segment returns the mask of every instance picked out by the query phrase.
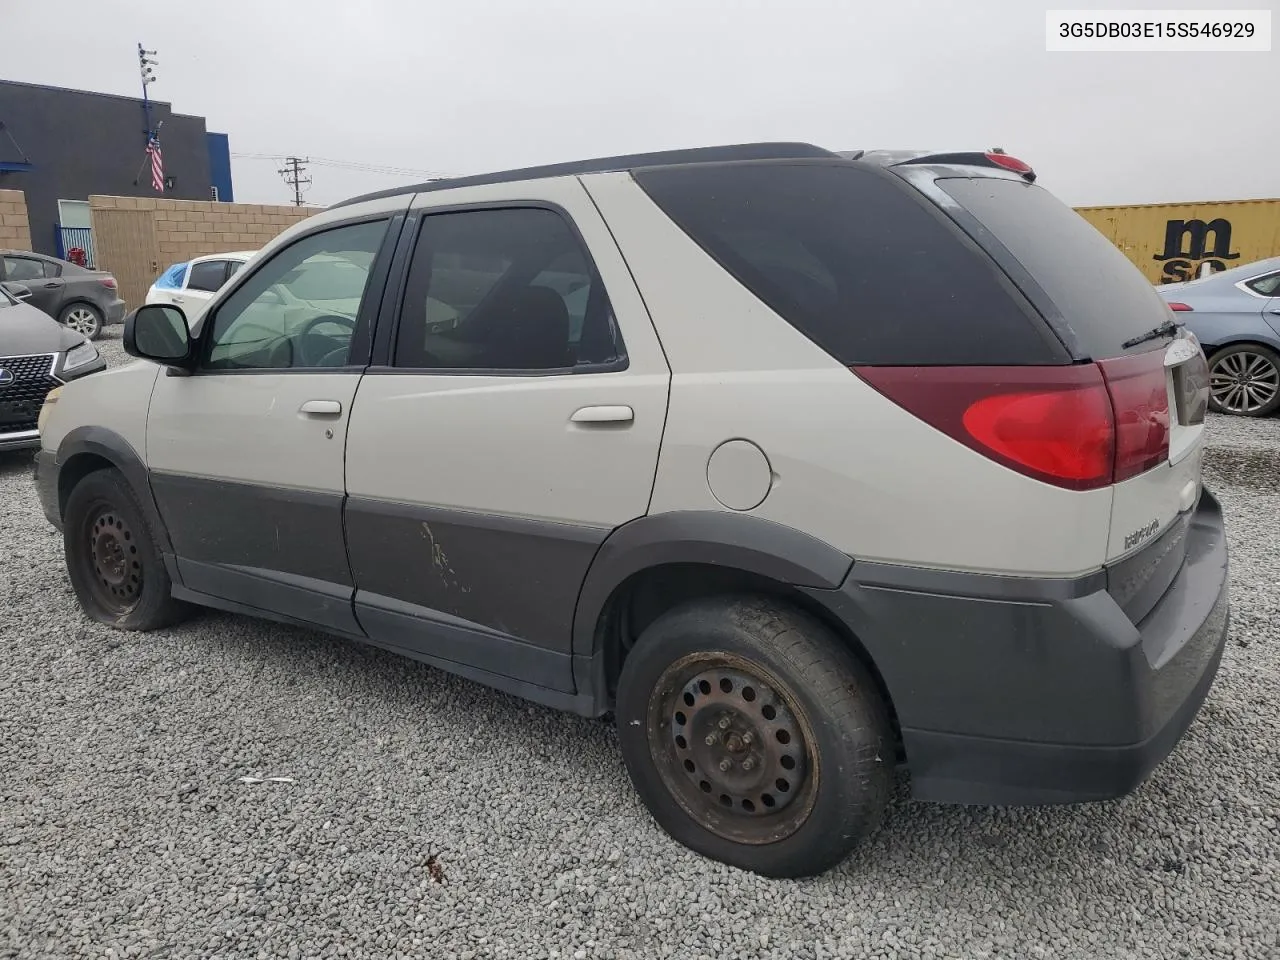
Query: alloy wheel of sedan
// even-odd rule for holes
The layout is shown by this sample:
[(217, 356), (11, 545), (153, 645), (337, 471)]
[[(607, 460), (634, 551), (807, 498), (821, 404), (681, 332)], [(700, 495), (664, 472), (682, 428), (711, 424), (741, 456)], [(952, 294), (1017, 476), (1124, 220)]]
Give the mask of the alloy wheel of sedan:
[(1212, 362), (1210, 380), (1211, 396), (1225, 413), (1256, 415), (1273, 404), (1280, 395), (1280, 368), (1272, 357), (1260, 352), (1246, 349), (1227, 353)]
[(63, 321), (65, 325), (89, 339), (95, 338), (101, 327), (101, 321), (95, 312), (90, 308), (83, 306), (74, 306), (65, 312)]

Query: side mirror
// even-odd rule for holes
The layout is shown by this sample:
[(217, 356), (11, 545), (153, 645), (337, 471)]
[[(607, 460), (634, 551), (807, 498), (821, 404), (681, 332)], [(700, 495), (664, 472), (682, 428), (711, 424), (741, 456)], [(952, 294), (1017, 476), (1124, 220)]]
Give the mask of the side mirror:
[(185, 315), (179, 307), (168, 304), (149, 304), (137, 308), (126, 320), (122, 337), (124, 350), (131, 356), (185, 369), (189, 368), (192, 362), (192, 340)]
[(22, 283), (16, 282), (8, 282), (4, 286), (14, 298), (21, 301), (28, 301), (32, 297), (32, 293), (29, 287)]

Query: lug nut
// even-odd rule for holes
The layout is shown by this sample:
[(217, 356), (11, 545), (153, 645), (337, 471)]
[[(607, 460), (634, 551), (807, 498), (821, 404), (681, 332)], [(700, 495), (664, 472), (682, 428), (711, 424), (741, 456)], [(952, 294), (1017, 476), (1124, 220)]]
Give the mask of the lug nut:
[(753, 741), (753, 734), (750, 731), (742, 733), (741, 740), (744, 745), (750, 745)]
[(723, 730), (727, 729), (730, 725), (730, 721), (727, 716), (721, 718), (718, 723), (719, 729)]
[(730, 760), (726, 758), (720, 762), (719, 767), (722, 772), (727, 772), (731, 768), (732, 764)]
[(754, 768), (754, 760), (749, 757), (743, 761), (742, 766), (744, 770), (749, 771)]
[(716, 736), (713, 734), (708, 734), (704, 741), (706, 745), (711, 746), (715, 744), (716, 740)]

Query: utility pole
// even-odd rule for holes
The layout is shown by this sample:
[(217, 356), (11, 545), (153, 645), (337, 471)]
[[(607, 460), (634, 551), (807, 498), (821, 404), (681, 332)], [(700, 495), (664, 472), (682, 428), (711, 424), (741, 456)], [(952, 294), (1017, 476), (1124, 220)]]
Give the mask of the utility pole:
[(312, 178), (303, 176), (306, 171), (306, 163), (310, 160), (291, 156), (284, 159), (285, 166), (278, 171), (284, 179), (294, 190), (294, 206), (302, 206), (303, 187), (308, 186), (312, 183)]

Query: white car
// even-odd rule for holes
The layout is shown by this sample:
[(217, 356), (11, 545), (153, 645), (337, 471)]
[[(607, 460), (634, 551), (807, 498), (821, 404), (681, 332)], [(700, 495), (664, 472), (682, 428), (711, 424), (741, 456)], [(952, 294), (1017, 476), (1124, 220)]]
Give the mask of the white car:
[(983, 805), (1060, 803), (1116, 797), (1133, 790), (1174, 747), (1203, 704), (1227, 640), (1228, 557), (1221, 507), (1200, 482), (1209, 374), (1202, 350), (1123, 253), (1004, 153), (840, 156), (806, 144), (759, 144), (614, 158), (406, 187), (335, 205), (283, 232), (217, 293), (193, 324), (175, 304), (142, 306), (127, 322), (122, 345), (138, 362), (60, 387), (44, 409), (36, 481), (45, 514), (62, 532), (69, 579), (86, 615), (122, 631), (166, 628), (201, 605), (294, 623), (393, 650), (523, 697), (588, 716), (615, 715), (622, 757), (642, 800), (672, 837), (707, 856), (770, 876), (805, 876), (831, 867), (875, 827), (901, 762), (917, 799)]
[(150, 287), (145, 300), (145, 304), (173, 304), (182, 307), (188, 316), (192, 316), (210, 300), (216, 291), (250, 259), (257, 251), (237, 251), (203, 256), (170, 265)]

